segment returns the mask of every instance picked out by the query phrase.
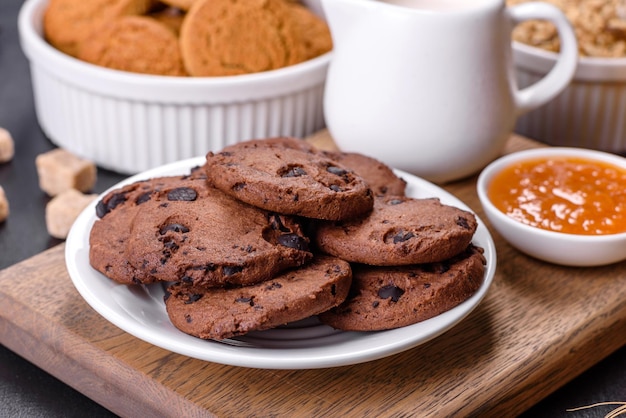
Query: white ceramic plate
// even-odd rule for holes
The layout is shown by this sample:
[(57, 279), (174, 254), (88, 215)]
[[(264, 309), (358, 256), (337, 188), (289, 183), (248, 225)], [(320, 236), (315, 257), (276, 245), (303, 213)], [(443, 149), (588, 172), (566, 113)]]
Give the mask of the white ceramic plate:
[[(496, 266), (496, 254), (493, 241), (485, 225), (480, 221), (474, 240), (475, 244), (484, 248), (487, 263), (484, 281), (478, 292), (465, 302), (449, 311), (428, 320), (402, 328), (378, 332), (342, 332), (321, 324), (314, 317), (276, 329), (251, 333), (245, 336), (222, 341), (204, 340), (185, 334), (175, 328), (169, 321), (163, 300), (164, 290), (161, 284), (141, 286), (127, 286), (117, 284), (92, 268), (89, 263), (89, 231), (96, 220), (95, 207), (97, 202), (93, 202), (79, 216), (73, 226), (66, 241), (66, 263), (70, 277), (78, 291), (90, 306), (105, 318), (131, 335), (167, 350), (202, 360), (237, 366), (273, 369), (300, 369), (332, 367), (359, 363), (373, 360), (398, 353), (423, 343), (443, 333), (458, 323), (470, 313), (484, 297), (493, 280)], [(469, 210), (460, 200), (433, 184), (404, 172), (396, 172), (408, 182), (407, 195), (420, 198), (429, 197), (439, 197), (442, 202)], [(190, 168), (204, 163), (204, 156), (171, 164), (145, 172), (129, 178), (114, 187), (153, 177), (188, 173)]]

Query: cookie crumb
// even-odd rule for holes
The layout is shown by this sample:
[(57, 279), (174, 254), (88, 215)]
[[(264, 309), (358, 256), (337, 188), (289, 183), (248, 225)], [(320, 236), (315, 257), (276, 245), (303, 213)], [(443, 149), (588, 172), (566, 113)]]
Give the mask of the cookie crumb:
[(14, 141), (9, 131), (5, 129), (0, 127), (0, 163), (4, 163), (8, 162), (12, 160), (14, 156)]
[(45, 213), (46, 225), (49, 235), (55, 238), (62, 239), (66, 238), (72, 225), (83, 209), (98, 196), (95, 194), (84, 194), (74, 189), (69, 189), (59, 194), (47, 203)]
[(3, 188), (4, 187), (0, 186), (0, 223), (4, 222), (8, 217), (10, 212), (9, 207), (9, 203)]
[(39, 178), (39, 185), (42, 190), (52, 197), (70, 189), (75, 189), (81, 192), (86, 192), (92, 189), (95, 184), (97, 176), (97, 169), (93, 162), (83, 159), (61, 148), (58, 148), (37, 156), (36, 161), (36, 165)]

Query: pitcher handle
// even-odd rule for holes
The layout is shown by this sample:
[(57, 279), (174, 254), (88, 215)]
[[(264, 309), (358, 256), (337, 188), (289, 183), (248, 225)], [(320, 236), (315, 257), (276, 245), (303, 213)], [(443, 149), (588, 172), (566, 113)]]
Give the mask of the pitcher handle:
[(578, 60), (578, 46), (576, 36), (571, 24), (561, 10), (551, 4), (536, 2), (531, 2), (511, 6), (507, 10), (512, 21), (518, 23), (525, 20), (538, 19), (548, 20), (556, 26), (560, 40), (560, 51), (555, 65), (543, 78), (531, 85), (514, 93), (517, 115), (519, 116), (544, 104), (560, 93), (570, 83), (576, 69)]

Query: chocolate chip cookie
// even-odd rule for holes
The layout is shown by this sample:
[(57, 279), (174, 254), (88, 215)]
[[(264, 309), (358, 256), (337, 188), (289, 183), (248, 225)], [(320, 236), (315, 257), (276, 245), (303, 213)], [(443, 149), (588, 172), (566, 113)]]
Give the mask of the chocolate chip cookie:
[(354, 152), (335, 152), (327, 151), (325, 153), (328, 157), (353, 170), (361, 177), (365, 180), (373, 192), (376, 196), (389, 195), (393, 195), (404, 196), (406, 188), (406, 181), (400, 177), (396, 176), (392, 169), (388, 166), (375, 158)]
[(170, 281), (174, 278), (199, 286), (245, 285), (268, 279), (286, 268), (302, 265), (313, 256), (308, 250), (309, 240), (303, 234), (300, 225), (294, 218), (262, 210), (239, 201), (203, 183), (198, 185), (188, 181), (163, 190), (153, 196), (142, 212), (142, 216), (135, 218), (131, 227), (131, 236), (126, 253), (131, 264), (159, 280)]
[(456, 207), (442, 204), (438, 199), (419, 199), (403, 196), (380, 196), (375, 198), (374, 209), (368, 216), (337, 222), (319, 222), (314, 240), (321, 251), (344, 259), (348, 261), (382, 266), (403, 265), (436, 262), (447, 259), (463, 251), (470, 243), (477, 227), (477, 221), (473, 214)]
[(371, 331), (391, 329), (410, 325), (433, 317), (451, 309), (468, 299), (479, 289), (483, 281), (485, 265), (485, 259), (480, 248), (469, 246), (466, 250), (449, 260), (430, 264), (406, 266), (377, 267), (359, 264), (353, 266), (353, 280), (349, 296), (341, 305), (319, 315), (320, 321), (337, 329), (349, 331)]
[(208, 289), (203, 292), (198, 292), (182, 283), (171, 285), (166, 293), (165, 301), (167, 312), (172, 323), (183, 332), (204, 339), (222, 339), (245, 334), (249, 332), (268, 329), (312, 316), (336, 306), (344, 300), (348, 294), (351, 281), (351, 270), (349, 264), (337, 258), (317, 255), (310, 263), (303, 267), (290, 270), (267, 281), (255, 285), (235, 288), (224, 288)]
[(99, 219), (94, 224), (90, 232), (90, 240), (89, 258), (91, 266), (106, 276), (115, 281), (122, 284), (147, 283), (154, 281), (154, 279), (139, 272), (130, 264), (126, 255), (126, 248), (130, 235), (130, 227), (136, 215), (142, 208), (142, 204), (146, 202), (155, 191), (164, 187), (168, 184), (175, 184), (181, 179), (177, 177), (163, 177), (136, 182), (111, 191), (104, 196), (96, 205), (96, 215)]
[(247, 141), (224, 148), (221, 152), (208, 154), (206, 166), (208, 181), (217, 188), (234, 197), (255, 206), (268, 210), (286, 214), (318, 219), (337, 220), (346, 219), (362, 215), (370, 211), (373, 206), (373, 194), (366, 182), (352, 170), (327, 157), (322, 153), (296, 139), (280, 138), (281, 139)]

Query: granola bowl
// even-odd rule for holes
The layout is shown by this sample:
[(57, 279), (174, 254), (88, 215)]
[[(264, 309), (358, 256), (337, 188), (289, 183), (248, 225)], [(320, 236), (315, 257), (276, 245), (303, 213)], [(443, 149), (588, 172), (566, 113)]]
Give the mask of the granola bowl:
[[(559, 95), (543, 106), (519, 117), (516, 124), (515, 131), (528, 137), (553, 145), (579, 147), (626, 155), (626, 58), (607, 58), (580, 56), (578, 62), (578, 66), (572, 81)], [(513, 56), (518, 84), (521, 88), (532, 84), (544, 76), (555, 63), (558, 55), (549, 51), (518, 42), (513, 42)]]
[(325, 127), (322, 107), (325, 79), (332, 52), (292, 66), (259, 73), (220, 77), (178, 77), (158, 76), (117, 71), (83, 62), (59, 51), (46, 42), (43, 36), (43, 16), (48, 0), (25, 0), (19, 15), (18, 25), (22, 49), (29, 61), (37, 117), (42, 130), (54, 144), (93, 161), (101, 167), (125, 174), (132, 174), (171, 162), (202, 155), (230, 144), (253, 138), (280, 136), (305, 137)]

